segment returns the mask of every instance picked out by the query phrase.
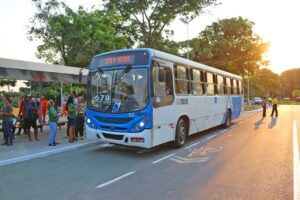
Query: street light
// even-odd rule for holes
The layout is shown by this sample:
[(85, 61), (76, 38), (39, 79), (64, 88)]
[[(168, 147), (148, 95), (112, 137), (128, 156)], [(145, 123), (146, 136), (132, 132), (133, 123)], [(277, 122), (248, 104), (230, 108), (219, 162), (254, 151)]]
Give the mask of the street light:
[(187, 59), (189, 59), (189, 21), (187, 21), (187, 45), (186, 43), (187, 47)]

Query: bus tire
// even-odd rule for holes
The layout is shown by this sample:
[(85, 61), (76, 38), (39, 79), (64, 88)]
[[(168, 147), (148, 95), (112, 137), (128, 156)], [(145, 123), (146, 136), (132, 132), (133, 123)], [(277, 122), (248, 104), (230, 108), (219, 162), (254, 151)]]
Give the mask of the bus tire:
[(231, 125), (231, 113), (229, 110), (226, 115), (226, 117), (225, 121), (222, 126), (224, 128), (229, 128)]
[(176, 148), (180, 148), (180, 147), (184, 146), (185, 143), (187, 138), (187, 126), (183, 118), (180, 118), (178, 122), (176, 127), (176, 131), (174, 145)]

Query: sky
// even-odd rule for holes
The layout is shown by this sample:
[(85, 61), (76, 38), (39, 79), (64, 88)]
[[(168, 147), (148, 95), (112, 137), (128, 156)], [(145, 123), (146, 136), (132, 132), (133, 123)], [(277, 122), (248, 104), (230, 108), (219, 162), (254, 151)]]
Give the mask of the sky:
[[(240, 16), (249, 20), (255, 23), (253, 31), (266, 41), (270, 41), (271, 45), (270, 50), (267, 57), (271, 62), (267, 68), (277, 73), (280, 73), (290, 68), (300, 67), (299, 51), (300, 43), (300, 25), (299, 27), (300, 13), (298, 10), (300, 7), (300, 0), (294, 0), (279, 1), (271, 0), (218, 0), (222, 4), (215, 7), (209, 8), (210, 12), (202, 15), (192, 21), (189, 25), (189, 35), (187, 35), (187, 26), (178, 20), (171, 23), (170, 27), (174, 32), (173, 40), (177, 41), (181, 41), (195, 37), (207, 26), (218, 20)], [(30, 0), (0, 0), (0, 57), (5, 58), (38, 62), (44, 62), (35, 57), (36, 48), (39, 42), (32, 42), (27, 39), (27, 32), (26, 25), (29, 25), (29, 21), (35, 12), (35, 8)], [(93, 5), (100, 5), (101, 0), (65, 0), (67, 5), (76, 10), (82, 4), (85, 8), (89, 8)]]

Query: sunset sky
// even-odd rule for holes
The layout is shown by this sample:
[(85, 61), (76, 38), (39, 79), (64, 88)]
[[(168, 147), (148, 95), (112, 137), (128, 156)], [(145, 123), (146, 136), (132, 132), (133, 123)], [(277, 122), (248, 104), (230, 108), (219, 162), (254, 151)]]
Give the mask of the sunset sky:
[[(271, 46), (270, 51), (267, 56), (271, 62), (268, 68), (277, 73), (279, 73), (289, 68), (300, 67), (299, 51), (300, 43), (300, 25), (299, 27), (300, 13), (298, 10), (300, 7), (300, 0), (294, 0), (278, 1), (270, 0), (219, 0), (222, 4), (214, 8), (210, 8), (211, 14), (205, 14), (192, 21), (189, 26), (189, 38), (196, 37), (206, 26), (219, 19), (235, 17), (241, 16), (255, 22), (254, 31), (266, 41), (271, 42)], [(0, 34), (0, 57), (30, 61), (43, 62), (35, 57), (37, 42), (30, 42), (26, 36), (26, 25), (28, 25), (30, 17), (32, 17), (35, 11), (34, 7), (30, 0), (0, 0), (0, 25), (1, 29)], [(182, 24), (179, 20), (175, 20), (169, 27), (175, 31), (173, 39), (177, 41), (187, 40), (187, 30), (186, 25)], [(94, 4), (98, 5), (102, 2), (99, 0), (66, 0), (67, 5), (75, 9), (82, 4), (85, 8), (89, 8)]]

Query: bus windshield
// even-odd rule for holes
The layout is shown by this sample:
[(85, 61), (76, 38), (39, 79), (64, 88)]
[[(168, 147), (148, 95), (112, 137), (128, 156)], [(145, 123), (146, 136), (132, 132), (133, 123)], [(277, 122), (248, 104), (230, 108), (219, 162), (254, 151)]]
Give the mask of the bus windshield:
[(88, 96), (90, 108), (101, 112), (118, 113), (122, 113), (131, 112), (143, 109), (148, 103), (148, 70), (145, 68), (128, 68), (124, 69), (92, 72), (90, 74), (90, 88)]

